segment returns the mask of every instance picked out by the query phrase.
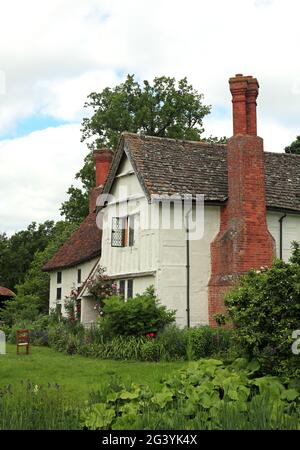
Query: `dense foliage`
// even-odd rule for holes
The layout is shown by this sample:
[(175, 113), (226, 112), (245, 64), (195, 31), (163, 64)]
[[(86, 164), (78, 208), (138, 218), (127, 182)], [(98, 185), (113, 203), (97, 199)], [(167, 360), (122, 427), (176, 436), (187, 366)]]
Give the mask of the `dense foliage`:
[(298, 429), (300, 422), (300, 394), (294, 387), (283, 385), (278, 378), (269, 376), (257, 377), (258, 364), (254, 361), (251, 363), (241, 358), (226, 367), (221, 361), (212, 359), (202, 361), (195, 363), (188, 368), (175, 373), (169, 378), (161, 383), (159, 390), (155, 392), (142, 385), (133, 384), (129, 387), (113, 381), (109, 394), (94, 396), (94, 404), (86, 408), (83, 414), (83, 423), (87, 429), (149, 429), (153, 430), (188, 429)]
[[(23, 258), (24, 252), (28, 253), (28, 267), (24, 268), (27, 272), (21, 276), (22, 282), (14, 286), (14, 290), (17, 294), (15, 298), (8, 300), (3, 304), (4, 308), (0, 309), (0, 319), (7, 326), (11, 326), (13, 323), (25, 320), (34, 320), (40, 315), (48, 312), (49, 304), (49, 273), (43, 271), (42, 267), (56, 252), (63, 243), (75, 229), (76, 225), (64, 222), (57, 222), (55, 225), (52, 221), (47, 227), (47, 234), (45, 231), (45, 224), (31, 227), (31, 239), (34, 239), (36, 229), (38, 233), (46, 233), (43, 238), (38, 239), (36, 245), (26, 242), (29, 238), (28, 233), (19, 232), (11, 237), (7, 244), (11, 252), (10, 258), (6, 261), (6, 269), (14, 273), (14, 263), (16, 263), (18, 272), (18, 258)], [(17, 239), (19, 247), (14, 248), (13, 243)], [(34, 252), (29, 258), (30, 251)], [(19, 255), (17, 249), (21, 249)], [(0, 274), (2, 269), (0, 267)], [(5, 286), (5, 279), (3, 283)]]
[(153, 83), (145, 80), (142, 86), (134, 79), (134, 75), (127, 75), (125, 82), (112, 88), (106, 88), (100, 93), (93, 92), (88, 96), (89, 100), (85, 105), (93, 110), (93, 117), (83, 119), (82, 133), (82, 140), (94, 138), (94, 142), (90, 143), (90, 148), (97, 148), (101, 146), (116, 148), (121, 131), (142, 132), (148, 135), (195, 140), (199, 140), (203, 131), (202, 124), (203, 117), (210, 112), (210, 107), (202, 104), (203, 95), (199, 93), (188, 83), (186, 77), (176, 83), (175, 79), (163, 76), (154, 78)]
[(34, 222), (28, 226), (26, 230), (19, 231), (8, 238), (5, 234), (0, 234), (0, 286), (4, 286), (22, 295), (37, 295), (45, 302), (49, 300), (49, 275), (41, 270), (42, 266), (52, 256), (75, 229), (75, 225), (61, 221), (56, 223), (49, 220), (38, 225)]
[(17, 285), (24, 282), (25, 275), (28, 270), (36, 252), (38, 251), (42, 251), (47, 245), (52, 236), (55, 225), (53, 221), (47, 221), (38, 225), (34, 221), (29, 225), (26, 230), (18, 231), (10, 237), (7, 237), (5, 233), (0, 235), (0, 284), (14, 291)]
[(78, 226), (75, 224), (60, 221), (55, 224), (50, 237), (46, 246), (43, 250), (37, 250), (26, 274), (25, 275), (23, 283), (17, 285), (17, 294), (23, 296), (28, 296), (33, 295), (38, 297), (39, 301), (39, 311), (42, 313), (47, 313), (49, 308), (49, 273), (42, 270), (43, 266), (58, 250), (68, 238), (73, 233)]
[(267, 268), (256, 271), (252, 270), (242, 278), (236, 287), (228, 294), (225, 302), (230, 316), (233, 322), (235, 330), (235, 339), (239, 346), (251, 357), (256, 357), (261, 363), (264, 372), (283, 375), (300, 376), (300, 357), (292, 353), (293, 331), (300, 329), (300, 252), (299, 245), (294, 242), (294, 252), (289, 263), (277, 259), (271, 268)]
[(300, 156), (300, 135), (298, 136), (297, 136), (295, 141), (294, 141), (288, 146), (284, 149), (286, 153), (299, 154)]
[(103, 314), (99, 321), (99, 325), (105, 335), (110, 337), (121, 336), (142, 336), (152, 332), (156, 333), (167, 325), (175, 321), (175, 311), (170, 311), (164, 306), (159, 304), (154, 292), (154, 288), (147, 288), (145, 294), (138, 294), (133, 298), (128, 299), (126, 302), (120, 296), (114, 296), (104, 301)]
[[(85, 329), (80, 323), (73, 323), (66, 319), (56, 320), (41, 317), (33, 323), (23, 321), (21, 326), (26, 326), (31, 332), (31, 342), (36, 345), (48, 345), (58, 351), (68, 354), (78, 354), (103, 359), (128, 360), (152, 361), (196, 360), (204, 357), (219, 356), (230, 359), (236, 356), (236, 351), (232, 346), (231, 331), (224, 329), (219, 330), (206, 326), (188, 329), (180, 329), (173, 325), (167, 327), (159, 333), (156, 338), (148, 336), (124, 336), (120, 335), (108, 338), (103, 329), (96, 325), (89, 329)], [(20, 328), (20, 323), (13, 326), (7, 333), (9, 341), (14, 343), (16, 329)]]

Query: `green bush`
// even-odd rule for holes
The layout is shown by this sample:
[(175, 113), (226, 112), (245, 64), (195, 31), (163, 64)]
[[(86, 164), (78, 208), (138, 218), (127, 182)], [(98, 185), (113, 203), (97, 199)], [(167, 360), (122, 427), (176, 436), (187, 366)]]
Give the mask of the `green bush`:
[(200, 361), (189, 366), (189, 368), (177, 371), (170, 377), (161, 383), (158, 392), (152, 392), (147, 386), (132, 384), (129, 388), (114, 382), (114, 387), (108, 388), (106, 396), (96, 395), (89, 399), (96, 402), (87, 406), (83, 413), (83, 425), (89, 429), (122, 430), (135, 429), (166, 430), (181, 429), (298, 429), (300, 425), (300, 392), (292, 387), (282, 384), (278, 378), (269, 376), (257, 377), (259, 365), (256, 361), (249, 362), (241, 358), (230, 365), (224, 365), (221, 361), (213, 359)]
[(157, 361), (161, 360), (162, 348), (158, 339), (154, 339), (150, 337), (149, 337), (142, 343), (140, 351), (139, 359), (143, 361)]
[(182, 329), (173, 324), (166, 327), (159, 333), (157, 337), (157, 341), (159, 342), (161, 355), (163, 359), (168, 360), (185, 359), (187, 355), (187, 347), (186, 349), (187, 341), (187, 329)]
[(189, 342), (193, 356), (193, 359), (199, 359), (210, 356), (214, 355), (223, 354), (227, 352), (232, 344), (231, 339), (232, 334), (231, 330), (220, 328), (214, 328), (207, 326), (198, 326), (200, 327), (190, 328), (187, 332), (186, 339), (188, 345), (188, 341)]
[(252, 270), (242, 278), (239, 283), (227, 296), (225, 302), (230, 316), (233, 322), (235, 331), (234, 336), (236, 342), (247, 355), (258, 358), (261, 364), (263, 372), (278, 375), (300, 377), (300, 357), (293, 354), (291, 349), (293, 341), (292, 333), (300, 327), (300, 265), (299, 246), (294, 243), (294, 253), (289, 263), (277, 259), (272, 267), (256, 271)]
[(157, 332), (162, 329), (167, 325), (175, 321), (175, 311), (168, 311), (166, 307), (158, 304), (153, 288), (148, 288), (144, 294), (135, 297), (125, 302), (122, 298), (116, 296), (112, 297), (105, 301), (103, 309), (104, 314), (99, 323), (104, 335), (110, 338), (118, 336), (142, 336), (149, 332)]
[(57, 323), (51, 324), (48, 327), (48, 331), (49, 345), (58, 351), (63, 352), (70, 354), (73, 354), (78, 352), (81, 345), (83, 344), (84, 340), (85, 331), (83, 325), (77, 322), (71, 323), (65, 320), (63, 320)]

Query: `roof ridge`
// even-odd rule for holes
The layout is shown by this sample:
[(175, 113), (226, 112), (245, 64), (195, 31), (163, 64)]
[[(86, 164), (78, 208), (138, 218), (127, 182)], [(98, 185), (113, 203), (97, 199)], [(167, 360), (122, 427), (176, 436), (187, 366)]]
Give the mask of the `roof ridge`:
[(266, 154), (269, 154), (279, 156), (293, 157), (300, 158), (300, 154), (296, 154), (283, 152), (275, 152), (265, 151)]
[(208, 142), (203, 140), (195, 140), (181, 139), (165, 137), (160, 136), (144, 135), (142, 134), (129, 132), (125, 131), (126, 132), (122, 132), (122, 136), (127, 137), (125, 136), (130, 136), (135, 137), (141, 140), (158, 140), (175, 142), (179, 143), (183, 143), (194, 144), (205, 147), (209, 146), (210, 147), (216, 147), (223, 148), (227, 147), (227, 144), (213, 143)]

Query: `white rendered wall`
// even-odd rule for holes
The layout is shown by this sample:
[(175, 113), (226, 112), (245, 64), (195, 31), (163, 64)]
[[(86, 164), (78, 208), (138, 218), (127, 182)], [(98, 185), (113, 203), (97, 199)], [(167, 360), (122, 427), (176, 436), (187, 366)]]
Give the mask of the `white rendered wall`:
[[(160, 267), (158, 273), (158, 295), (169, 308), (177, 310), (176, 319), (177, 323), (181, 326), (187, 326), (187, 251), (186, 230), (160, 230)], [(205, 206), (204, 213), (204, 221), (203, 238), (189, 241), (190, 255), (190, 325), (192, 326), (208, 324), (208, 284), (211, 270), (210, 245), (219, 231), (220, 219), (220, 208), (217, 206)]]
[[(62, 306), (62, 313), (65, 314), (64, 303), (65, 297), (69, 296), (71, 290), (78, 287), (83, 283), (90, 273), (99, 258), (95, 258), (89, 261), (88, 261), (76, 266), (67, 269), (61, 270), (62, 274), (62, 281), (59, 285), (57, 282), (57, 271), (50, 272), (50, 292), (49, 309), (56, 308), (57, 300), (57, 288), (61, 288), (62, 292), (61, 301), (58, 301)], [(78, 284), (77, 279), (78, 269), (81, 269), (81, 279), (82, 283)]]
[[(300, 215), (287, 214), (286, 218), (283, 218), (282, 225), (282, 254), (283, 260), (288, 261), (291, 255), (291, 245), (292, 241), (296, 241), (300, 242)], [(280, 228), (279, 219), (285, 214), (278, 212), (272, 212), (268, 211), (267, 215), (267, 219), (268, 227), (270, 232), (274, 238), (276, 243), (276, 256), (279, 257), (280, 255)]]

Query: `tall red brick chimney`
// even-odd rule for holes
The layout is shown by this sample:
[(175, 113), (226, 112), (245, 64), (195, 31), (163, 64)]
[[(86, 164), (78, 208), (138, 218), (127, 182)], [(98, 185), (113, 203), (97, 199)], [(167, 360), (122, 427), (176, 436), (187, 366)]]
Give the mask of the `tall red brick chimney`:
[(104, 185), (110, 168), (111, 162), (113, 158), (113, 153), (110, 149), (106, 148), (102, 148), (98, 150), (95, 150), (93, 154), (96, 166), (96, 187), (98, 187), (102, 185)]
[(102, 148), (93, 152), (94, 157), (96, 169), (96, 187), (90, 192), (89, 201), (89, 211), (90, 213), (95, 210), (97, 197), (99, 196), (106, 181), (109, 171), (110, 167), (113, 157), (113, 153), (110, 149), (106, 148)]
[(230, 89), (232, 95), (233, 111), (233, 135), (229, 140), (227, 146), (228, 192), (228, 200), (226, 206), (221, 207), (221, 216), (220, 231), (211, 245), (211, 276), (208, 287), (208, 300), (209, 324), (215, 325), (213, 314), (224, 311), (224, 295), (239, 276), (252, 268), (257, 269), (271, 265), (275, 251), (274, 241), (267, 228), (266, 213), (263, 139), (257, 136), (256, 111), (256, 102), (259, 86), (257, 80), (251, 76), (245, 76), (238, 74), (234, 77), (229, 79)]

